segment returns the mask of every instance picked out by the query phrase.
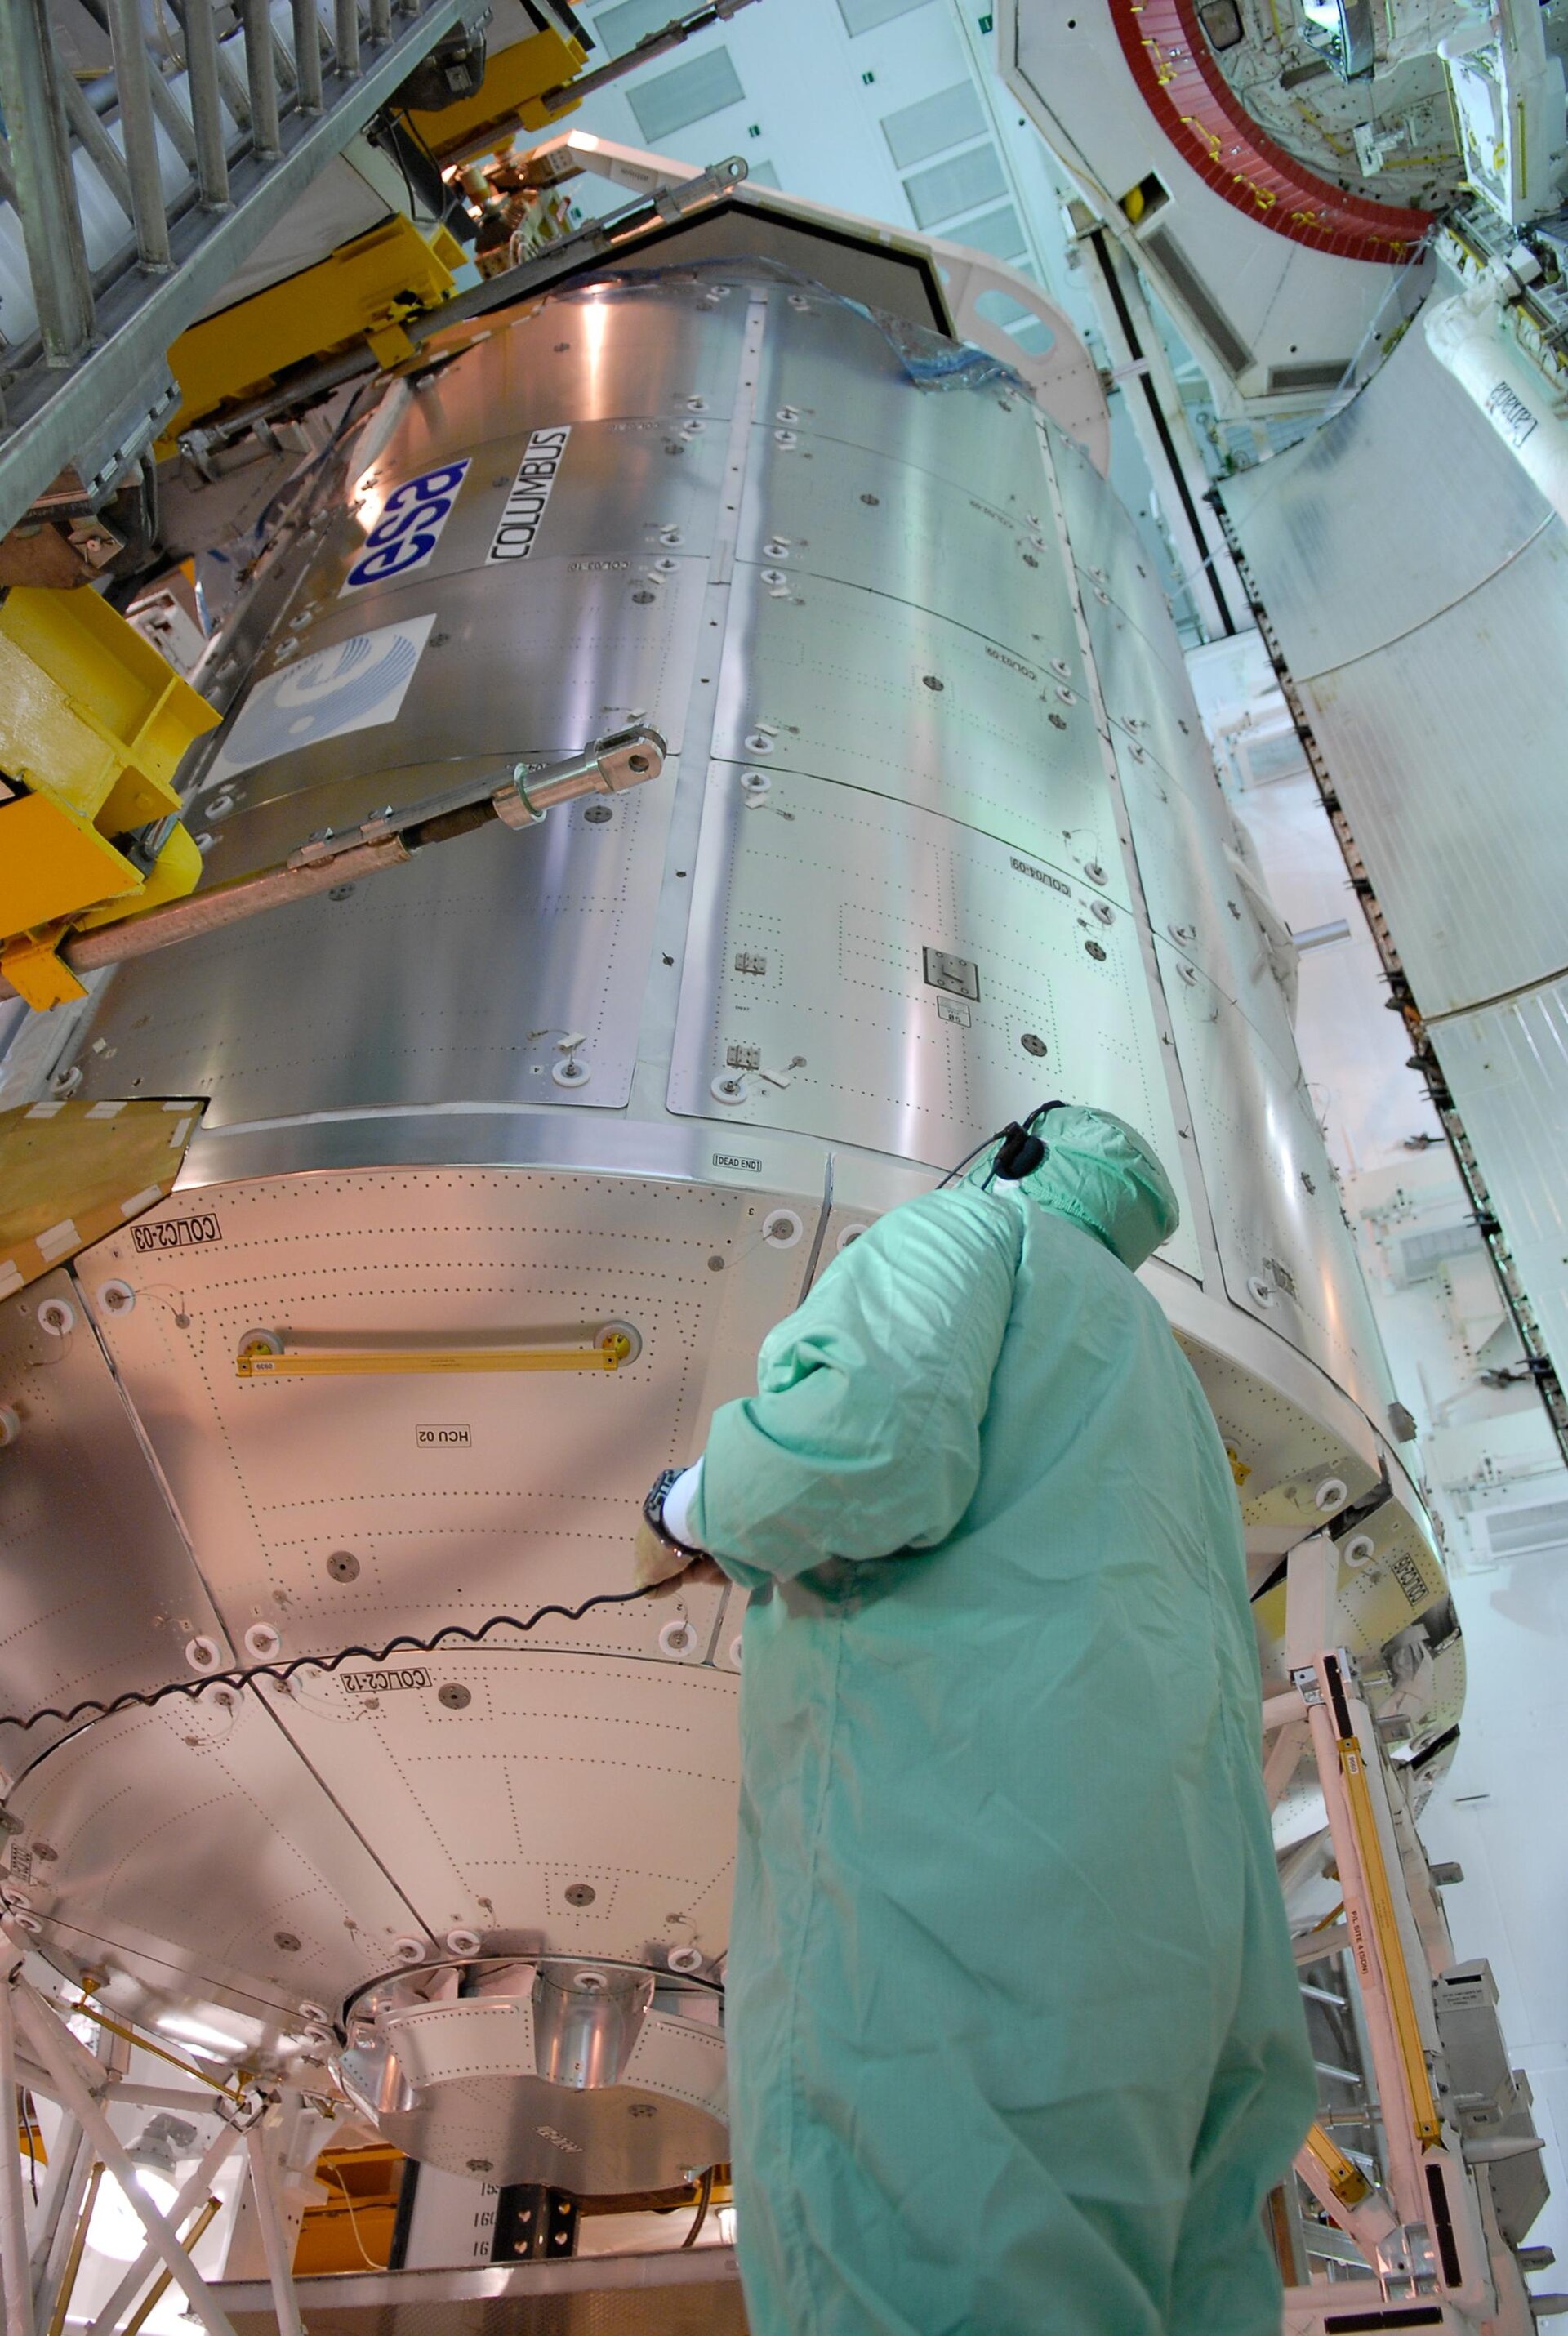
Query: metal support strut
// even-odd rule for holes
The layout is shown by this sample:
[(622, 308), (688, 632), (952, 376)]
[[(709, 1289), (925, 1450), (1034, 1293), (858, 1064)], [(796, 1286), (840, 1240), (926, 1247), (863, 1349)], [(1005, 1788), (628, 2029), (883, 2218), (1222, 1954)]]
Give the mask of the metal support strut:
[[(532, 770), (520, 762), (503, 778), (492, 769), (401, 810), (388, 810), (338, 835), (329, 830), (300, 845), (286, 861), (92, 931), (66, 943), (60, 953), (73, 973), (120, 963), (407, 862), (421, 848), (455, 839), (495, 820), (511, 828), (535, 826), (553, 805), (591, 793), (618, 793), (651, 781), (661, 774), (667, 748), (661, 735), (647, 726), (609, 735), (570, 760)], [(0, 998), (16, 994), (0, 979)]]

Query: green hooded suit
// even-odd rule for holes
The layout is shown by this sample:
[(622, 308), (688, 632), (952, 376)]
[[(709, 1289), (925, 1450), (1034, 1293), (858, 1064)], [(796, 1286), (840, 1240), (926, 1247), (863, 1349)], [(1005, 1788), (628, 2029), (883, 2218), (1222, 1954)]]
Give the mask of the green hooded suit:
[(1235, 1488), (1213, 1418), (1157, 1304), (1133, 1275), (1179, 1218), (1167, 1178), (1135, 1133), (1104, 1113), (1062, 1108), (1039, 1124), (1047, 1157), (1023, 1183), (980, 1189), (985, 1172), (892, 1210), (837, 1259), (761, 1350), (758, 1392), (716, 1415), (687, 1528), (752, 1595), (744, 1633), (742, 1808), (735, 1920), (727, 1981), (738, 2248), (753, 2336), (1275, 2336), (1281, 2292), (1260, 2214), (1313, 2114), (1311, 2069), (1260, 1777), (1260, 1692)]

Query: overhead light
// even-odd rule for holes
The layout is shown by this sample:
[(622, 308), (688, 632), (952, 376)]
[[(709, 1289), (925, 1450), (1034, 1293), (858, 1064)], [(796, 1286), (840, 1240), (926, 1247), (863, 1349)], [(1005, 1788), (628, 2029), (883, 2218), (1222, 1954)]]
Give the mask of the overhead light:
[(232, 2059), (241, 2057), (248, 2049), (244, 2041), (193, 2018), (171, 2014), (158, 2019), (154, 2024), (159, 2032), (186, 2043), (209, 2056)]

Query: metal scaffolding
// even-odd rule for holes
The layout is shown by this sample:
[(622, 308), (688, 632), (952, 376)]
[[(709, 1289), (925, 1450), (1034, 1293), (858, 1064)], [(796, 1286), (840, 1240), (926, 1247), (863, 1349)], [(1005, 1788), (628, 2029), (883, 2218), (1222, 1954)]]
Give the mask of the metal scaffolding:
[(289, 38), (280, 32), (267, 0), (239, 0), (237, 27), (220, 36), (211, 0), (177, 0), (166, 54), (146, 40), (138, 0), (88, 0), (109, 43), (112, 70), (84, 86), (62, 56), (46, 0), (8, 0), (0, 10), (0, 199), (19, 231), (34, 314), (31, 328), (0, 347), (0, 538), (70, 465), (89, 504), (103, 498), (148, 447), (179, 401), (166, 351), (221, 293), (238, 268), (297, 200), (304, 189), (389, 100), (426, 53), (455, 25), (485, 11), (472, 0), (292, 0)]

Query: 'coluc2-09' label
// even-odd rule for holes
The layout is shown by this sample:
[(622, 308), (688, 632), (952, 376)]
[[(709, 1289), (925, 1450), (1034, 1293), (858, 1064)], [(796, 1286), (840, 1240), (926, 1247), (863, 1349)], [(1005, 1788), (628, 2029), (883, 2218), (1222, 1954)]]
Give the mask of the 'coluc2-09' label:
[(487, 565), (531, 557), (570, 434), (570, 424), (535, 430), (530, 437), (487, 556)]
[(342, 588), (345, 594), (424, 567), (433, 554), (470, 465), (470, 458), (404, 481), (392, 492)]

